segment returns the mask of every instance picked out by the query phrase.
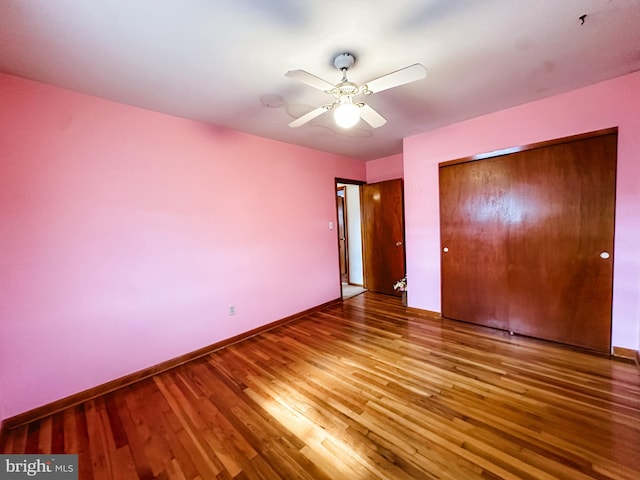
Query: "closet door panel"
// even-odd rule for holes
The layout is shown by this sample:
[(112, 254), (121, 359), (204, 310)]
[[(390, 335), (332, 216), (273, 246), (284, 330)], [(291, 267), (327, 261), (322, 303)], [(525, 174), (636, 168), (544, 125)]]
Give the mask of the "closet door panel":
[[(610, 345), (616, 152), (616, 135), (606, 135), (522, 152), (510, 158), (509, 293), (509, 329), (518, 333), (605, 352), (609, 351)], [(607, 252), (610, 258), (601, 258), (601, 252)]]
[(442, 167), (439, 172), (441, 235), (441, 282), (442, 314), (446, 317), (504, 329), (508, 328), (508, 284), (507, 280), (508, 250), (506, 245), (509, 224), (508, 175), (503, 157)]

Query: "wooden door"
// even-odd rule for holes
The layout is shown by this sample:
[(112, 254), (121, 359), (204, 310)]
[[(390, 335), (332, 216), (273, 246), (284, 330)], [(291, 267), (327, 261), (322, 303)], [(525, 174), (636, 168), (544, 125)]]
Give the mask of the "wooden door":
[(345, 187), (337, 187), (337, 206), (338, 228), (339, 256), (341, 280), (344, 282), (348, 282), (348, 253), (347, 240), (346, 217), (346, 196), (345, 198), (346, 191)]
[(440, 170), (441, 222), (442, 251), (442, 312), (444, 316), (509, 330), (513, 332), (605, 352), (610, 351), (615, 180), (617, 134), (608, 132), (538, 146), (519, 152), (489, 159), (442, 166)]
[(440, 180), (441, 251), (441, 290), (442, 314), (446, 317), (508, 330), (509, 318), (508, 306), (507, 247), (509, 220), (509, 179), (501, 158), (477, 162), (463, 163), (440, 169)]
[[(615, 183), (617, 135), (611, 134), (522, 152), (510, 159), (511, 222), (509, 236), (510, 329), (515, 332), (608, 353), (610, 349), (611, 333)], [(600, 257), (605, 251), (609, 258)]]
[(371, 291), (400, 296), (400, 292), (393, 291), (393, 284), (405, 276), (404, 218), (403, 211), (403, 191), (402, 180), (399, 179), (363, 185), (362, 192), (363, 259), (365, 287)]

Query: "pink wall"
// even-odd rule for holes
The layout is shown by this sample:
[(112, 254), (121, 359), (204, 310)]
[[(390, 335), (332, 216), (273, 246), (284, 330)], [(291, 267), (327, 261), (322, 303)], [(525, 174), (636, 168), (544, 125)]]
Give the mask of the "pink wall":
[(613, 315), (613, 332), (612, 342), (614, 346), (637, 349), (640, 344), (640, 232), (640, 72), (553, 97), (534, 102), (407, 138), (404, 142), (405, 208), (408, 276), (410, 284), (409, 302), (412, 306), (440, 312), (440, 257), (438, 201), (438, 163), (490, 151), (553, 139), (615, 126), (619, 127), (617, 187), (615, 230)]
[(366, 162), (366, 179), (368, 183), (372, 183), (394, 179), (403, 178), (403, 157), (401, 153), (394, 155)]
[[(336, 233), (327, 226), (336, 219), (334, 177), (364, 180), (364, 162), (281, 143), (217, 127), (147, 111), (0, 74), (0, 267), (0, 420), (340, 297)], [(237, 314), (229, 317), (228, 306), (235, 305)]]

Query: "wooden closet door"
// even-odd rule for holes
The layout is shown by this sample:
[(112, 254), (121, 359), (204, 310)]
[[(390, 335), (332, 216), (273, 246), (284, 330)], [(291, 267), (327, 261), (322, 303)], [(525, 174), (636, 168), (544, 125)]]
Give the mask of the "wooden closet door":
[[(510, 158), (510, 212), (511, 220), (509, 234), (509, 329), (517, 333), (542, 338), (608, 353), (610, 349), (613, 265), (614, 209), (617, 134), (595, 137), (523, 152)], [(600, 257), (603, 252), (609, 254), (608, 258)]]
[(447, 317), (505, 329), (517, 333), (608, 353), (610, 349), (612, 292), (615, 183), (617, 133), (600, 133), (548, 144), (519, 152), (483, 160), (445, 165), (440, 168), (441, 230), (442, 247), (449, 250), (441, 253), (442, 289), (442, 314)]
[(508, 329), (508, 251), (507, 246), (509, 222), (509, 174), (502, 157), (482, 161), (463, 163), (440, 168), (441, 264), (441, 307), (443, 316), (503, 329)]
[(363, 185), (362, 190), (363, 261), (365, 287), (371, 291), (399, 296), (402, 294), (394, 290), (393, 285), (405, 275), (404, 221), (403, 208), (403, 191), (402, 180), (398, 179)]

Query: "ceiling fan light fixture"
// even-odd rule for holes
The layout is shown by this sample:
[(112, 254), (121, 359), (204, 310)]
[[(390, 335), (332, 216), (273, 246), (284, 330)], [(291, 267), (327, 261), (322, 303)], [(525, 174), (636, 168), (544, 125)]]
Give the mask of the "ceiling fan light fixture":
[(337, 125), (343, 128), (350, 128), (357, 124), (360, 119), (360, 107), (354, 103), (350, 97), (343, 97), (338, 105), (334, 110), (334, 119)]
[(386, 124), (386, 119), (366, 103), (358, 101), (357, 97), (364, 95), (369, 95), (425, 78), (426, 70), (424, 66), (418, 63), (399, 69), (360, 85), (348, 80), (347, 71), (355, 64), (355, 56), (349, 53), (343, 53), (334, 57), (334, 66), (343, 73), (341, 81), (335, 85), (303, 70), (290, 70), (284, 75), (333, 96), (336, 100), (331, 103), (316, 108), (289, 123), (290, 127), (295, 128), (303, 125), (327, 111), (333, 111), (334, 121), (339, 127), (347, 129), (356, 125), (360, 119), (373, 128), (378, 128)]

